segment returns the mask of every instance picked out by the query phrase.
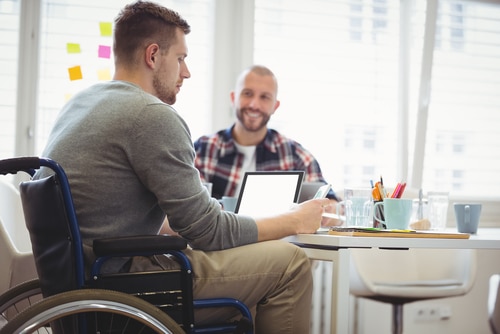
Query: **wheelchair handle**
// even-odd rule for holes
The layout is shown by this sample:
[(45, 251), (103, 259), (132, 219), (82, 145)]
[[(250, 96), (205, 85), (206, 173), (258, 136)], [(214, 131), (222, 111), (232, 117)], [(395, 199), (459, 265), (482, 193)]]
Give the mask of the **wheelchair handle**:
[(40, 157), (20, 157), (18, 158), (12, 158), (8, 159), (0, 160), (0, 174), (4, 175), (11, 174), (17, 174), (17, 172), (21, 170), (26, 172), (31, 175), (33, 175), (33, 170), (40, 168)]

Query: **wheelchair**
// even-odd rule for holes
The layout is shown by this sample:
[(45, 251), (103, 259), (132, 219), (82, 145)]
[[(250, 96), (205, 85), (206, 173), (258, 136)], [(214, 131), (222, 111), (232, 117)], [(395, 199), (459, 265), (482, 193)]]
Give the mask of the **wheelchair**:
[[(29, 157), (0, 160), (0, 174), (15, 174), (21, 171), (33, 176), (35, 171), (43, 167), (51, 169), (55, 174), (38, 180), (29, 180), (20, 184), (20, 191), (26, 223), (30, 236), (39, 279), (16, 286), (0, 296), (0, 313), (4, 314), (8, 308), (15, 309), (16, 315), (5, 319), (5, 324), (0, 329), (0, 334), (46, 332), (53, 333), (175, 333), (253, 333), (252, 316), (246, 304), (232, 298), (194, 299), (192, 287), (193, 271), (189, 260), (182, 251), (188, 246), (185, 240), (177, 236), (151, 235), (99, 239), (93, 241), (93, 250), (97, 258), (93, 264), (88, 279), (85, 274), (83, 247), (68, 180), (63, 168), (56, 162), (47, 158)], [(162, 271), (138, 272), (100, 273), (104, 262), (115, 257), (149, 256), (167, 254), (176, 258), (181, 268)], [(197, 326), (194, 321), (194, 310), (203, 308), (235, 308), (241, 319), (232, 322)], [(32, 305), (26, 300), (41, 293), (43, 298)], [(27, 304), (18, 309), (15, 305), (20, 302)]]
[(42, 294), (39, 279), (33, 279), (14, 286), (0, 294), (0, 329), (14, 317), (18, 315), (23, 310), (31, 306), (42, 299)]

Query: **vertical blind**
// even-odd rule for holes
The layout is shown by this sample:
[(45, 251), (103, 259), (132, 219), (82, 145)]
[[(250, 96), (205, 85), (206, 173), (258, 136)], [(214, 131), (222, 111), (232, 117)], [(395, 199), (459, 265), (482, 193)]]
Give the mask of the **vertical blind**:
[(432, 75), (428, 125), (425, 148), (423, 183), (426, 188), (436, 185), (463, 196), (475, 195), (498, 199), (500, 187), (500, 112), (500, 4), (447, 0), (440, 2), (438, 6)]
[[(425, 191), (446, 190), (450, 195), (498, 199), (500, 187), (500, 132), (495, 130), (500, 124), (500, 4), (466, 1), (443, 0), (438, 2), (435, 38), (432, 54), (429, 101), (418, 101), (427, 10), (425, 1), (353, 0), (316, 0), (305, 3), (298, 0), (276, 1), (256, 0), (254, 54), (255, 62), (269, 66), (278, 76), (281, 105), (272, 121), (274, 127), (299, 141), (316, 155), (328, 180), (338, 189), (348, 186), (369, 186), (369, 179), (378, 179), (382, 174), (389, 184), (408, 180), (411, 175), (415, 142), (421, 138), (416, 132), (417, 112), (421, 103), (429, 103), (427, 125), (425, 129), (425, 153), (417, 158), (423, 160), (422, 187)], [(399, 90), (404, 81), (408, 81), (409, 97), (407, 105), (401, 108)], [(400, 42), (401, 34), (406, 32), (401, 22), (408, 22), (410, 41)], [(401, 54), (409, 54), (408, 67), (400, 67)], [(399, 166), (410, 165), (405, 175)], [(403, 128), (398, 121), (402, 119), (408, 119)], [(402, 151), (398, 150), (398, 143), (406, 143)], [(411, 10), (403, 10), (402, 5), (410, 6)]]
[(397, 166), (395, 153), (397, 149), (397, 132), (399, 9), (396, 2), (390, 1), (393, 7), (384, 1), (338, 1), (316, 0), (305, 3), (301, 1), (274, 1), (256, 0), (255, 29), (255, 61), (269, 66), (278, 77), (281, 105), (273, 119), (273, 125), (285, 134), (299, 141), (318, 158), (326, 178), (337, 190), (347, 186), (370, 186), (370, 180), (382, 175), (388, 180), (396, 181)]
[(15, 144), (16, 99), (18, 56), (18, 44), (20, 5), (19, 0), (0, 0), (0, 97), (0, 122), (1, 126), (0, 137), (0, 158), (13, 156)]

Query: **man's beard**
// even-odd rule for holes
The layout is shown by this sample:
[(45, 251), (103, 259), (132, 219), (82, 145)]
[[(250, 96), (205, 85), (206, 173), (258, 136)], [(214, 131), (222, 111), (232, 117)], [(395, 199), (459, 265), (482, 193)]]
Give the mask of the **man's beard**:
[(246, 130), (252, 132), (257, 132), (263, 128), (265, 128), (270, 119), (270, 116), (260, 112), (259, 113), (261, 116), (260, 122), (256, 125), (249, 126), (245, 123), (245, 119), (252, 119), (245, 112), (249, 109), (247, 108), (241, 108), (243, 109), (238, 109), (236, 114), (238, 119)]
[(157, 74), (155, 74), (153, 80), (153, 87), (156, 93), (156, 96), (162, 101), (167, 104), (172, 105), (176, 102), (176, 93), (172, 91), (169, 90), (166, 86), (162, 84), (162, 82)]

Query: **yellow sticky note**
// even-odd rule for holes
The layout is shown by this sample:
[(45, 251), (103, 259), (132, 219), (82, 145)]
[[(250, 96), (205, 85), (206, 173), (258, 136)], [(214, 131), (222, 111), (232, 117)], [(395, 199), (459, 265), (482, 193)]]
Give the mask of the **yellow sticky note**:
[(80, 66), (75, 66), (73, 67), (68, 68), (69, 77), (71, 81), (83, 79), (81, 68)]
[(98, 70), (97, 73), (98, 79), (101, 81), (107, 81), (111, 80), (111, 74), (109, 69), (100, 69), (102, 70)]
[(67, 53), (81, 53), (81, 51), (80, 44), (76, 43), (67, 43)]
[(100, 22), (99, 24), (100, 28), (100, 32), (101, 36), (112, 36), (112, 23), (110, 22)]

